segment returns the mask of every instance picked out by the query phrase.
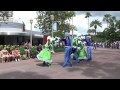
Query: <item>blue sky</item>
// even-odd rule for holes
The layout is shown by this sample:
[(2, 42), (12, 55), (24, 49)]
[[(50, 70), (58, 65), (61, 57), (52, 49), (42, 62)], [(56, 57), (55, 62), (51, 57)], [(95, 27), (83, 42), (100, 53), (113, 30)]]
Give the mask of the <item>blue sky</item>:
[[(33, 28), (35, 24), (36, 24), (36, 20), (34, 18), (38, 17), (37, 16), (36, 11), (13, 11), (13, 17), (14, 19), (20, 21), (18, 22), (24, 21), (24, 22), (26, 25), (26, 29), (30, 30), (30, 19), (34, 19), (33, 20)], [(78, 11), (77, 14), (73, 19), (73, 25), (75, 25), (78, 31), (77, 33), (86, 34), (87, 32), (88, 25), (88, 21), (85, 17), (85, 12), (87, 11)], [(120, 13), (120, 11), (90, 11), (93, 16), (91, 17), (90, 18), (90, 22), (93, 20), (97, 19), (102, 22), (104, 14), (111, 14), (115, 16), (119, 19)], [(100, 28), (98, 27), (97, 31), (103, 31), (106, 26), (106, 23), (102, 23), (102, 28)], [(35, 30), (40, 30), (38, 29), (34, 28), (32, 29)], [(69, 22), (72, 24), (72, 21)]]

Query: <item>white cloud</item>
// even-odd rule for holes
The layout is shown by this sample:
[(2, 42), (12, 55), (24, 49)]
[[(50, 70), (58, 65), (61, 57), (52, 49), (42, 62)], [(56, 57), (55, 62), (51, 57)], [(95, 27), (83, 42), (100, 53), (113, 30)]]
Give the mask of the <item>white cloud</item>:
[[(79, 33), (82, 33), (82, 34), (87, 34), (87, 30), (88, 30), (88, 19), (87, 18), (86, 19), (84, 14), (81, 14), (81, 15), (76, 15), (76, 17), (73, 18), (73, 23), (76, 26)], [(102, 28), (100, 27), (97, 28), (97, 31), (100, 31), (100, 32), (104, 30), (104, 28), (106, 28), (107, 25), (105, 23), (102, 22), (103, 19), (103, 17), (96, 16), (96, 17), (91, 17), (89, 18), (89, 23), (94, 20), (97, 19), (102, 23)], [(71, 21), (72, 22), (72, 21)], [(71, 23), (72, 24), (72, 23)]]
[[(30, 19), (31, 19), (35, 20), (33, 22), (33, 28), (36, 23), (36, 21), (37, 20), (33, 19), (37, 17), (36, 11), (14, 11), (13, 13), (13, 17), (14, 19), (20, 21), (18, 22), (24, 21), (24, 22), (26, 25), (26, 29), (30, 30)], [(84, 14), (79, 14), (81, 15), (76, 15), (73, 19), (73, 25), (75, 25), (78, 31), (78, 33), (85, 34), (87, 33), (88, 25), (88, 19), (86, 19)], [(102, 23), (102, 18), (104, 17), (90, 17), (90, 22), (93, 20), (97, 19), (101, 21)], [(106, 26), (106, 24), (103, 24), (103, 27), (101, 28), (98, 27), (97, 31), (103, 31), (103, 30)], [(72, 20), (70, 22), (72, 25)], [(36, 30), (34, 27), (33, 30)], [(19, 19), (20, 18), (22, 19)]]
[(89, 28), (87, 27), (88, 23), (87, 25), (87, 20), (84, 15), (77, 15), (77, 16), (73, 18), (73, 24), (78, 27), (80, 27), (84, 29), (85, 29)]
[[(22, 20), (25, 24), (26, 25), (26, 29), (30, 30), (30, 19), (33, 19), (33, 28), (36, 23), (36, 22), (35, 18), (37, 17), (36, 11), (14, 11), (13, 13), (13, 17), (16, 21), (21, 22)], [(32, 29), (35, 30), (35, 28)]]

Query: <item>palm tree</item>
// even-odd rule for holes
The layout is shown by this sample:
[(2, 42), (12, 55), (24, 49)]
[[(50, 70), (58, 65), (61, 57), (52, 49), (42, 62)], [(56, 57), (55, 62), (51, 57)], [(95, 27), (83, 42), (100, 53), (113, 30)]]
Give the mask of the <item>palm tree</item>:
[(86, 32), (91, 33), (95, 34), (93, 33), (95, 33), (95, 29), (90, 29)]
[(97, 26), (102, 27), (102, 23), (98, 20), (95, 20), (90, 23), (90, 27), (94, 27), (95, 31), (95, 43), (96, 41), (96, 32)]
[(110, 19), (112, 15), (108, 14), (105, 14), (103, 20), (104, 21), (107, 23), (107, 29), (108, 27), (108, 26)]
[(90, 12), (86, 12), (85, 14), (85, 18), (88, 18), (88, 31), (89, 29), (89, 17), (92, 16)]
[(115, 25), (117, 21), (115, 16), (112, 16), (109, 21), (110, 25), (110, 27), (116, 28), (115, 27)]

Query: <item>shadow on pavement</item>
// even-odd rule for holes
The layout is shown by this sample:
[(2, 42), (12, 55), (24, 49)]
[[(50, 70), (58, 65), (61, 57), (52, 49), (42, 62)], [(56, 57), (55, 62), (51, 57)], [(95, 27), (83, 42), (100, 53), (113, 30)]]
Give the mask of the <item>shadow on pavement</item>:
[(38, 63), (40, 64), (36, 64), (37, 66), (44, 67), (49, 67), (47, 65), (43, 65), (43, 63)]
[[(79, 64), (74, 63), (74, 65), (73, 64), (73, 68), (67, 68), (67, 69), (69, 72), (78, 71), (82, 72), (83, 75), (94, 78), (109, 79), (120, 79), (120, 74), (119, 70), (120, 72), (120, 68), (119, 64), (115, 63), (107, 63), (109, 62), (105, 63), (102, 63), (94, 61), (90, 62), (85, 63), (87, 62), (82, 62)], [(75, 66), (76, 66), (78, 67), (74, 67)]]
[(44, 75), (40, 75), (35, 72), (27, 72), (15, 71), (17, 72), (13, 72), (2, 74), (0, 74), (0, 79), (50, 79), (50, 77)]
[[(119, 59), (120, 61), (119, 52), (118, 50), (107, 49), (103, 50), (105, 49), (101, 50), (99, 50), (93, 51), (93, 59), (95, 59), (89, 62), (87, 61), (81, 61), (80, 64), (77, 64), (73, 59), (73, 67), (69, 68), (65, 68), (65, 71), (66, 69), (69, 73), (70, 72), (78, 73), (78, 75), (83, 75), (91, 78), (100, 79), (120, 79), (120, 64)], [(57, 63), (60, 65), (64, 63), (63, 62), (61, 63), (62, 62)]]

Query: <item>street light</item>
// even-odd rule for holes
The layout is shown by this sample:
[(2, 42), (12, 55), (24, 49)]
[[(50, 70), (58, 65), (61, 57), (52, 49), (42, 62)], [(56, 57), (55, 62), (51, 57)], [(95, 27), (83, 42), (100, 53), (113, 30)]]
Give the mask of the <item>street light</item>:
[[(49, 16), (51, 17), (52, 23), (52, 40), (53, 38), (53, 27), (54, 15)], [(54, 53), (53, 46), (53, 41), (52, 44), (52, 50)]]
[(33, 21), (34, 20), (30, 19), (31, 28), (30, 37), (30, 41), (32, 47), (32, 25)]
[[(73, 39), (73, 27), (72, 29), (72, 41)], [(72, 27), (73, 25), (73, 16), (72, 18)], [(73, 43), (71, 42), (72, 47), (73, 45)]]

